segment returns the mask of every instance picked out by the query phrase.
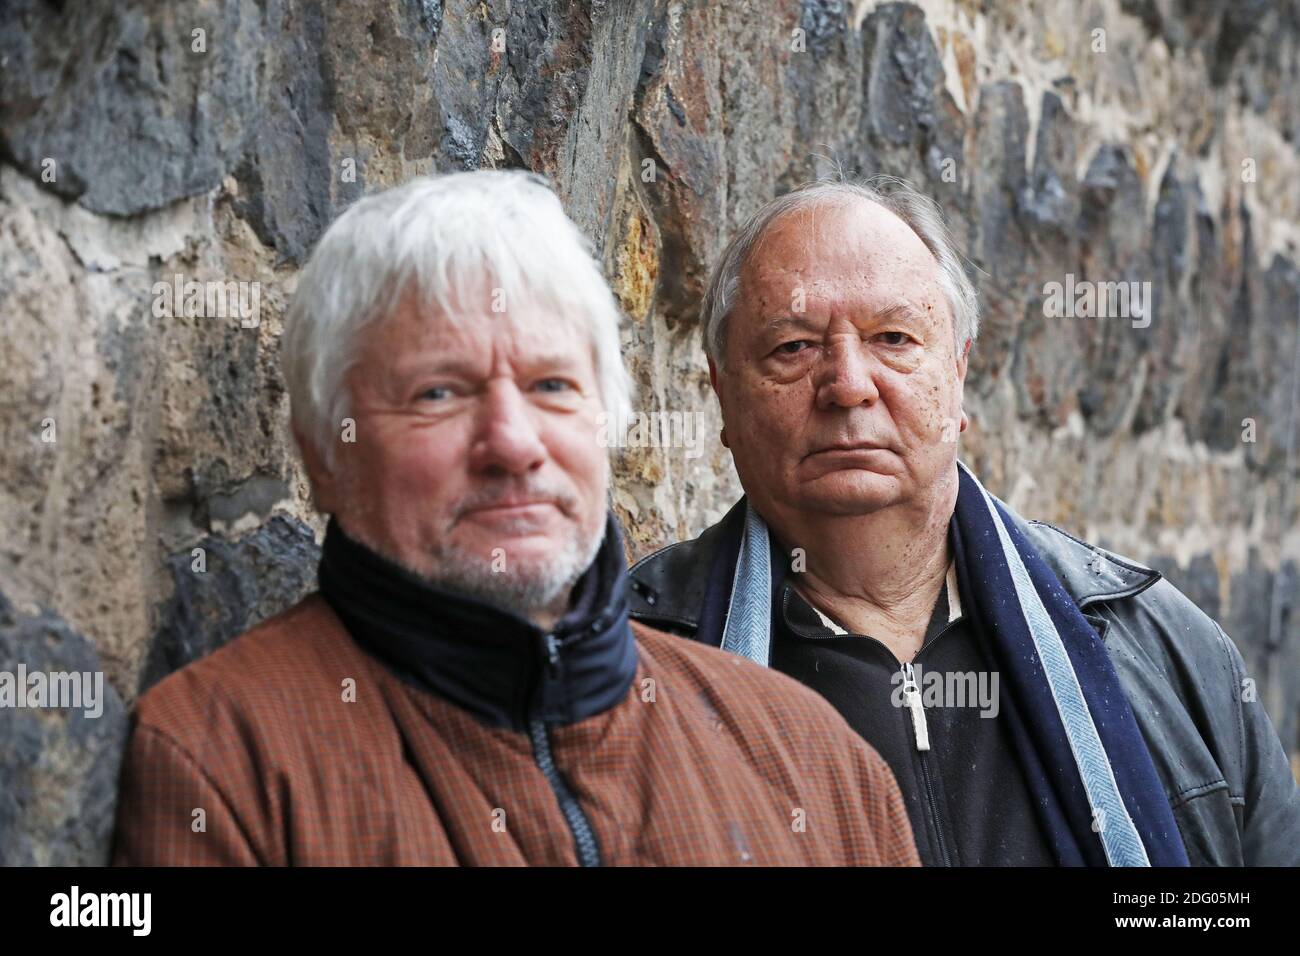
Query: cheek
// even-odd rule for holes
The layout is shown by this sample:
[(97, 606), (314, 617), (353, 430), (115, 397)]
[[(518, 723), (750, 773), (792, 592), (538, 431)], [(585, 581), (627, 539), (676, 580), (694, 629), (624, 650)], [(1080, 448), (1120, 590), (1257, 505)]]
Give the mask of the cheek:
[(749, 382), (729, 393), (724, 415), (732, 458), (739, 474), (759, 487), (776, 483), (784, 484), (798, 464), (802, 441), (814, 403), (813, 391), (809, 377), (778, 384), (762, 380)]
[(608, 449), (601, 446), (598, 437), (600, 429), (594, 416), (584, 416), (580, 419), (565, 419), (551, 423), (542, 435), (550, 457), (578, 488), (600, 491), (601, 506), (603, 511), (603, 492), (608, 480)]
[(728, 395), (728, 407), (724, 409), (725, 418), (749, 436), (764, 436), (766, 440), (784, 443), (786, 437), (806, 420), (814, 404), (814, 391), (810, 375), (805, 374), (788, 381), (776, 382), (770, 379), (756, 378), (742, 380)]
[(461, 483), (457, 477), (463, 472), (467, 449), (458, 429), (452, 426), (379, 434), (370, 446), (361, 450), (365, 458), (364, 466), (372, 478), (400, 494), (425, 501), (445, 495), (453, 495)]
[(945, 431), (945, 422), (958, 417), (953, 392), (948, 382), (935, 377), (920, 378), (914, 375), (893, 380), (882, 392), (896, 426), (906, 435), (912, 436), (927, 445), (938, 440)]

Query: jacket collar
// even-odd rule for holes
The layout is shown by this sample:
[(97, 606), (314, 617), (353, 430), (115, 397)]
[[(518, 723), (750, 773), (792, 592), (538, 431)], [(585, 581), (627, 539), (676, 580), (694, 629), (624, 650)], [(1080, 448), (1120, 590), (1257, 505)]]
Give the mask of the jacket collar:
[[(721, 521), (707, 529), (697, 538), (669, 546), (637, 562), (631, 569), (631, 612), (635, 619), (667, 629), (692, 632), (698, 627), (709, 576), (720, 548), (726, 546), (726, 530), (743, 517), (744, 501), (743, 497)], [(1025, 520), (998, 499), (1022, 533), (1031, 541), (1081, 610), (1094, 603), (1136, 596), (1162, 577), (1157, 571), (1083, 541), (1047, 523)]]
[(1027, 521), (1008, 508), (1013, 520), (1033, 544), (1081, 609), (1095, 603), (1132, 597), (1147, 589), (1163, 576), (1157, 571), (1095, 545), (1090, 544), (1053, 525), (1039, 521)]
[(347, 536), (333, 519), (329, 522), (319, 568), (320, 592), (343, 622), (353, 639), (405, 680), (460, 707), (485, 724), (524, 732), (534, 720), (554, 724), (571, 724), (609, 709), (624, 698), (637, 668), (637, 649), (629, 625), (626, 569), (618, 523), (608, 515), (604, 540), (594, 562), (574, 586), (571, 609), (549, 633), (510, 611), (432, 585)]

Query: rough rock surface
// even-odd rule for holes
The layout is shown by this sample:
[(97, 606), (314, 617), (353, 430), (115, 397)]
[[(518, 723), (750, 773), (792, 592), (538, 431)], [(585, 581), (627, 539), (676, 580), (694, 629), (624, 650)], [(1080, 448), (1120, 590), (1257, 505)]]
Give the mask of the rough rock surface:
[[(1041, 2), (764, 0), (713, 3), (660, 0), (341, 0), (132, 0), (83, 8), (50, 0), (10, 0), (0, 27), (0, 586), (22, 615), (6, 604), (0, 658), (102, 667), (122, 700), (310, 590), (320, 524), (290, 442), (275, 347), (296, 271), (326, 224), (358, 196), (425, 172), (491, 166), (544, 172), (594, 245), (627, 315), (624, 351), (638, 385), (637, 409), (698, 414), (704, 453), (641, 447), (618, 455), (615, 500), (636, 556), (716, 521), (738, 494), (699, 346), (696, 307), (709, 265), (730, 232), (767, 198), (828, 171), (907, 176), (941, 201), (979, 287), (984, 327), (970, 366), (964, 458), (1014, 507), (1156, 566), (1221, 620), (1238, 642), (1289, 751), (1300, 755), (1300, 513), (1296, 477), (1300, 447), (1300, 7), (1266, 0), (1045, 0)], [(3, 862), (100, 858), (112, 799), (91, 785), (112, 775), (124, 722), (0, 716), (0, 834)], [(1046, 316), (1045, 285), (1075, 280), (1151, 282), (1151, 322)], [(260, 321), (250, 328), (231, 316), (158, 317), (154, 284), (182, 280), (260, 283)]]
[(99, 674), (99, 698), (94, 707), (26, 707), (7, 710), (0, 719), (0, 866), (56, 866), (101, 865), (107, 862), (118, 775), (127, 727), (127, 712), (120, 695), (103, 677), (103, 666), (93, 644), (45, 608), (18, 609), (0, 593), (0, 669), (16, 675), (20, 664), (30, 673)]

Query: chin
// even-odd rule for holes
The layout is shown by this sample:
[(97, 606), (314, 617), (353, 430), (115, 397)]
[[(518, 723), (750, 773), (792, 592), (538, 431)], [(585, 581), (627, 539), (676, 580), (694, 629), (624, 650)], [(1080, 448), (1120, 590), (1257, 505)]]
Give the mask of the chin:
[(905, 500), (902, 485), (897, 477), (868, 472), (843, 470), (831, 473), (803, 485), (799, 490), (796, 500), (805, 508), (842, 515), (867, 515)]
[(452, 550), (461, 554), (477, 556), (489, 563), (503, 555), (507, 566), (512, 567), (543, 562), (568, 546), (573, 535), (532, 530), (523, 532), (508, 532), (459, 536), (451, 542)]

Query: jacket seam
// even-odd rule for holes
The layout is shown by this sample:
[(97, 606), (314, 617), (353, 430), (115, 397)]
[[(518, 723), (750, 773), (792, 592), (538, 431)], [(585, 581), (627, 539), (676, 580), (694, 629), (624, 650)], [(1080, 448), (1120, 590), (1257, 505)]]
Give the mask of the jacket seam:
[(1225, 778), (1221, 777), (1208, 782), (1187, 787), (1177, 792), (1171, 800), (1171, 807), (1178, 807), (1190, 802), (1195, 799), (1217, 792), (1222, 789), (1229, 789)]
[[(1215, 626), (1217, 642), (1227, 660), (1233, 680), (1234, 713), (1238, 735), (1238, 754), (1241, 762), (1237, 769), (1244, 788), (1246, 777), (1245, 757), (1246, 753), (1246, 739), (1242, 704), (1240, 692), (1242, 674), (1238, 670), (1228, 647), (1226, 634), (1221, 625), (1211, 619)], [(1244, 803), (1244, 791), (1240, 796)], [(1231, 796), (1231, 787), (1228, 788)]]

